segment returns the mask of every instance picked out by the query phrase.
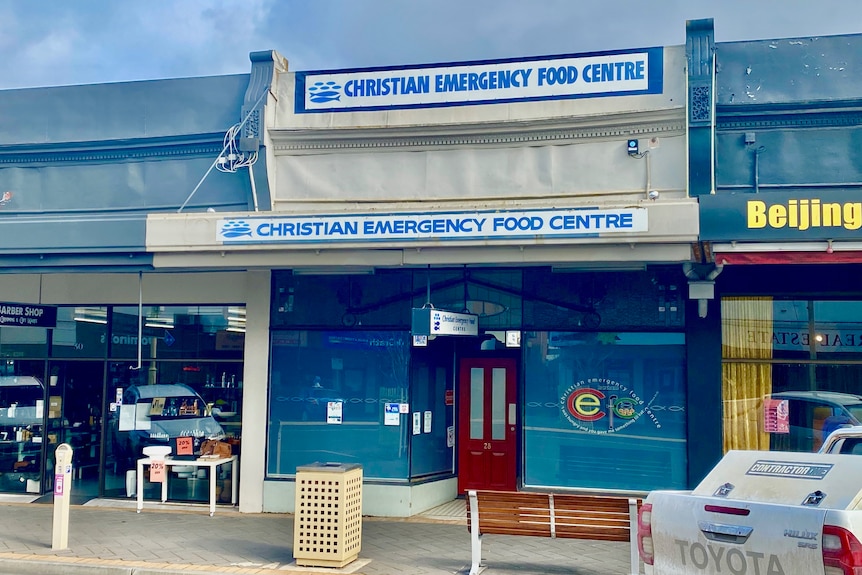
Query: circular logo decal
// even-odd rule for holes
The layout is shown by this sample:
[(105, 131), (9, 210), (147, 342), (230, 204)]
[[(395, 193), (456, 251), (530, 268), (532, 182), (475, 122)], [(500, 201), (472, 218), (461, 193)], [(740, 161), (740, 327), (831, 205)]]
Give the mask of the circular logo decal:
[(648, 404), (632, 390), (616, 381), (605, 378), (590, 378), (575, 383), (564, 392), (560, 402), (564, 417), (576, 428), (587, 433), (600, 434), (614, 433), (627, 427), (646, 414), (658, 429), (662, 426), (649, 407), (652, 401)]

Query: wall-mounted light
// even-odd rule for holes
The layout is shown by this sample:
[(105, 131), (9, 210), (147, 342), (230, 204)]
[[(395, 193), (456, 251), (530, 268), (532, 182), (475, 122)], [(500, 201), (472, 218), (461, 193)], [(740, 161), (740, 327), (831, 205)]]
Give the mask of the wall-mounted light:
[(162, 322), (157, 321), (153, 321), (153, 318), (151, 318), (146, 320), (145, 327), (167, 329), (171, 329), (175, 327), (174, 322), (166, 320)]
[(350, 266), (334, 266), (332, 267), (300, 267), (292, 269), (292, 275), (374, 275), (374, 267)]
[(107, 319), (100, 319), (82, 316), (75, 316), (74, 321), (86, 323), (103, 324), (107, 324)]
[(78, 322), (100, 324), (107, 324), (107, 310), (103, 308), (93, 307), (75, 307), (73, 319)]
[[(654, 201), (659, 198), (659, 192), (652, 189), (651, 182), (651, 161), (650, 150), (645, 150), (642, 154), (639, 150), (639, 140), (635, 138), (627, 139), (627, 154), (631, 157), (637, 159), (646, 159), (646, 179), (645, 194), (648, 199)], [(650, 148), (654, 149), (659, 146), (659, 139), (655, 137), (649, 141)]]
[(146, 316), (144, 325), (147, 327), (169, 329), (174, 328), (174, 318), (173, 314), (168, 314), (163, 306), (153, 306), (150, 314)]
[(646, 271), (646, 263), (640, 262), (609, 262), (605, 263), (599, 262), (592, 262), (574, 263), (568, 263), (556, 264), (552, 266), (552, 272), (557, 273), (597, 272), (615, 272)]

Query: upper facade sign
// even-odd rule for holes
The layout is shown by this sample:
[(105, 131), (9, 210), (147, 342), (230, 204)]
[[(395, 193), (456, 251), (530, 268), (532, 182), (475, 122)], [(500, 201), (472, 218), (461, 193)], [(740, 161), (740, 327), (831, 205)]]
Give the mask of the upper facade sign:
[(416, 66), (301, 72), (296, 73), (295, 112), (300, 113), (362, 111), (413, 108), (420, 108), (627, 95), (660, 94), (663, 89), (663, 48), (656, 48), (568, 55)]
[(862, 235), (862, 203), (857, 190), (830, 190), (826, 192), (798, 192), (724, 193), (700, 196), (700, 236), (702, 240), (721, 241), (803, 241), (833, 239), (859, 239)]

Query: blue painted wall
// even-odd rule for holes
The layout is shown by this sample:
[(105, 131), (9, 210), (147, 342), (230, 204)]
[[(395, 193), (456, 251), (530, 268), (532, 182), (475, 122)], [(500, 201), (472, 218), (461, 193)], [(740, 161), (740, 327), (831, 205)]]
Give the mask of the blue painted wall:
[(238, 75), (27, 89), (0, 91), (0, 142), (3, 146), (140, 139), (221, 132), (239, 120), (239, 112), (249, 79), (249, 74)]
[(859, 99), (862, 89), (862, 77), (859, 72), (862, 61), (862, 35), (841, 35), (835, 36), (723, 43), (717, 43), (717, 105), (774, 104), (828, 102)]
[[(28, 254), (39, 254), (38, 266), (50, 265), (50, 254), (89, 254), (93, 264), (107, 264), (112, 259), (104, 254), (121, 251), (135, 252), (144, 258), (146, 213), (178, 210), (222, 150), (225, 130), (239, 122), (250, 75), (241, 75), (0, 91), (0, 264), (18, 263), (7, 268), (27, 269)], [(220, 211), (242, 211), (249, 208), (250, 188), (246, 171), (228, 175), (213, 169), (184, 211), (202, 211), (210, 207)], [(58, 265), (68, 266), (68, 256), (57, 259)]]
[[(755, 191), (755, 177), (759, 192), (774, 190), (790, 190), (799, 185), (812, 185), (824, 189), (862, 182), (862, 79), (862, 34), (716, 44), (717, 70), (716, 168), (718, 191)], [(745, 144), (746, 133), (754, 137), (754, 142)]]

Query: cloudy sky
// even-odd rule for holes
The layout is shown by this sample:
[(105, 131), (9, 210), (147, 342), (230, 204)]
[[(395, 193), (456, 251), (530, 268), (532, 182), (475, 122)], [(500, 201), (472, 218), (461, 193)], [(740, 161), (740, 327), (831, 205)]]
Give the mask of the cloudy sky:
[(240, 73), (249, 72), (249, 52), (275, 49), (289, 60), (291, 71), (473, 60), (684, 44), (686, 19), (715, 18), (716, 41), (804, 37), (862, 32), (862, 2), (851, 0), (318, 0), (0, 0), (0, 89)]

